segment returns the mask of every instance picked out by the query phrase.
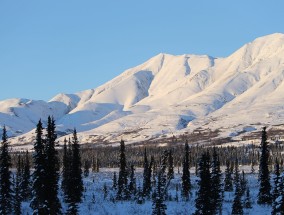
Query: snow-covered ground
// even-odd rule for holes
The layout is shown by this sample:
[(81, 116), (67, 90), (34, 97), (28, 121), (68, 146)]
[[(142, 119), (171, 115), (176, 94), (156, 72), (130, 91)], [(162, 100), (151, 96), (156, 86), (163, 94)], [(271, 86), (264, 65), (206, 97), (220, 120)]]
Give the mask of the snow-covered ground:
[[(139, 215), (151, 214), (152, 210), (152, 204), (151, 200), (146, 200), (144, 204), (138, 204), (134, 201), (112, 201), (113, 197), (115, 197), (115, 192), (111, 189), (112, 185), (113, 171), (118, 173), (118, 169), (102, 168), (99, 173), (90, 173), (89, 177), (84, 178), (84, 183), (85, 189), (83, 201), (79, 206), (80, 210), (80, 214), (85, 215), (134, 215), (132, 214)], [(197, 188), (197, 183), (198, 178), (194, 175), (194, 168), (191, 169), (192, 195), (189, 202), (185, 202), (180, 199), (181, 183), (181, 175), (177, 173), (177, 169), (175, 169), (175, 178), (171, 181), (171, 185), (169, 187), (169, 193), (174, 200), (166, 202), (168, 215), (183, 215), (192, 214), (195, 210), (195, 195)], [(252, 208), (244, 210), (245, 214), (260, 215), (271, 214), (271, 206), (261, 206), (255, 203), (258, 191), (257, 174), (250, 174), (251, 166), (240, 166), (240, 170), (245, 170), (246, 176), (250, 189), (252, 204)], [(225, 192), (223, 206), (223, 215), (231, 214), (231, 209), (234, 196), (234, 192)], [(137, 186), (142, 187), (142, 169), (137, 169), (136, 174), (137, 182)], [(23, 214), (31, 213), (31, 209), (28, 207), (29, 203), (26, 202), (22, 204), (22, 210)], [(108, 193), (106, 199), (104, 199), (103, 187), (105, 183), (108, 188)], [(179, 188), (177, 193), (178, 197), (178, 201), (175, 200), (176, 194), (176, 184)], [(66, 210), (66, 206), (63, 202), (63, 209)], [(61, 199), (62, 201), (62, 193), (60, 193)], [(224, 173), (224, 168), (221, 169)]]
[(167, 54), (160, 54), (138, 66), (127, 70), (114, 79), (99, 87), (73, 94), (59, 94), (48, 102), (23, 99), (11, 99), (0, 102), (0, 126), (7, 125), (10, 135), (17, 136), (10, 141), (14, 144), (21, 143), (29, 143), (34, 135), (32, 130), (39, 119), (46, 120), (48, 115), (54, 115), (57, 122), (57, 128), (63, 136), (76, 126), (79, 133), (80, 143), (101, 142), (116, 142), (122, 138), (129, 142), (136, 142), (154, 138), (168, 137), (194, 131), (199, 128), (214, 130), (219, 129), (221, 137), (238, 137), (238, 135), (260, 129), (264, 125), (284, 125), (284, 34), (277, 33), (259, 38), (245, 45), (226, 58), (216, 58), (205, 55), (200, 56), (189, 54), (175, 56)]

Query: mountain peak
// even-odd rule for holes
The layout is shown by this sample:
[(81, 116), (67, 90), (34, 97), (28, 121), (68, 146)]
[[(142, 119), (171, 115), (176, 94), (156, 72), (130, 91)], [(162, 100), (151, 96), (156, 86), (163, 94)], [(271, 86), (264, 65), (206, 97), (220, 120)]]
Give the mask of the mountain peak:
[(196, 128), (205, 126), (214, 129), (226, 128), (226, 131), (238, 128), (241, 133), (242, 128), (248, 124), (273, 123), (284, 124), (283, 94), (284, 86), (284, 34), (276, 33), (258, 38), (244, 46), (228, 57), (218, 59), (205, 55), (195, 55), (191, 54), (175, 55), (161, 53), (153, 57), (142, 64), (127, 70), (117, 77), (97, 88), (73, 94), (59, 94), (48, 102), (8, 100), (2, 102), (0, 110), (0, 127), (5, 123), (15, 136), (26, 133), (34, 127), (40, 118), (44, 119), (49, 115), (54, 115), (58, 125), (58, 130), (68, 133), (69, 129), (77, 128), (81, 135), (85, 137), (85, 142), (95, 141), (94, 137), (103, 138), (108, 138), (114, 141), (119, 140), (123, 134), (126, 140), (138, 141), (176, 133), (190, 132)]

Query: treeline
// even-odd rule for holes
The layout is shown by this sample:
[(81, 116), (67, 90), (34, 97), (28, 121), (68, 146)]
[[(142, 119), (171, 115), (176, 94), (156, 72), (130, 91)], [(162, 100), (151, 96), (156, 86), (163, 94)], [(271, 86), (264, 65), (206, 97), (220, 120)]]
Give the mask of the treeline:
[[(250, 192), (244, 172), (239, 172), (239, 165), (252, 165), (251, 172), (254, 173), (254, 167), (259, 166), (259, 183), (258, 204), (272, 205), (272, 214), (284, 214), (284, 175), (280, 173), (283, 171), (283, 157), (281, 153), (283, 146), (279, 145), (268, 145), (266, 128), (263, 128), (260, 146), (249, 145), (241, 147), (191, 146), (188, 141), (183, 145), (171, 147), (130, 147), (126, 148), (124, 141), (120, 141), (120, 147), (96, 148), (81, 149), (77, 136), (76, 130), (74, 130), (71, 138), (65, 140), (62, 150), (56, 150), (56, 142), (57, 136), (55, 122), (52, 117), (48, 117), (46, 129), (40, 120), (37, 125), (34, 149), (31, 158), (28, 152), (12, 154), (9, 150), (7, 133), (4, 126), (0, 154), (0, 214), (21, 214), (21, 205), (22, 201), (29, 202), (34, 214), (78, 214), (78, 208), (84, 193), (83, 177), (88, 177), (90, 169), (95, 172), (99, 172), (101, 167), (119, 167), (119, 173), (113, 172), (113, 183), (111, 188), (105, 184), (103, 188), (104, 198), (108, 197), (108, 190), (112, 190), (115, 194), (111, 196), (111, 201), (136, 201), (138, 205), (147, 201), (152, 201), (152, 214), (166, 214), (167, 207), (164, 201), (188, 201), (192, 196), (192, 188), (191, 177), (189, 169), (194, 166), (198, 180), (195, 204), (195, 214), (216, 214), (221, 213), (224, 195), (225, 192), (235, 192), (232, 208), (232, 214), (243, 214), (243, 208), (251, 208)], [(181, 187), (176, 186), (176, 190), (181, 189), (181, 195), (171, 196), (168, 191), (175, 176), (174, 171), (176, 166), (181, 177)], [(135, 168), (143, 168), (142, 184), (137, 184)], [(67, 210), (63, 209), (61, 199), (58, 198), (60, 189), (63, 193), (63, 201), (67, 206)], [(12, 156), (16, 167), (15, 172), (11, 173), (12, 161)], [(220, 166), (226, 166), (225, 173), (221, 172)], [(272, 170), (274, 183), (270, 183)]]
[[(222, 214), (222, 206), (225, 192), (234, 192), (234, 198), (231, 210), (231, 214), (240, 215), (244, 214), (244, 208), (252, 208), (252, 203), (250, 193), (250, 188), (244, 171), (239, 172), (239, 160), (236, 156), (233, 162), (228, 159), (226, 163), (226, 169), (223, 175), (220, 168), (221, 164), (221, 158), (217, 150), (219, 148), (215, 147), (204, 149), (201, 155), (198, 159), (197, 171), (196, 172), (199, 179), (197, 185), (198, 185), (195, 202), (195, 215), (214, 214)], [(120, 142), (119, 171), (118, 181), (116, 181), (116, 174), (114, 174), (113, 183), (113, 187), (116, 191), (116, 200), (136, 200), (140, 205), (146, 200), (152, 200), (152, 215), (162, 215), (166, 214), (167, 207), (164, 201), (172, 200), (168, 193), (168, 188), (174, 176), (173, 165), (173, 158), (171, 150), (165, 150), (157, 162), (152, 155), (149, 163), (148, 160), (147, 151), (144, 149), (143, 172), (143, 188), (133, 186), (135, 183), (134, 169), (133, 165), (127, 170), (125, 148), (124, 140)], [(269, 162), (271, 155), (267, 140), (266, 128), (263, 128), (259, 153), (259, 169), (258, 173), (259, 189), (257, 199), (257, 203), (261, 205), (268, 205), (272, 206), (272, 214), (284, 214), (284, 174), (280, 174), (281, 171), (277, 157), (275, 160), (273, 177), (274, 181), (272, 185), (270, 181), (271, 174), (269, 170)], [(190, 148), (186, 141), (182, 156), (181, 197), (183, 201), (188, 201), (191, 195), (192, 189), (189, 168), (189, 160)], [(178, 202), (178, 195), (175, 197)]]
[[(34, 145), (34, 151), (32, 154), (32, 166), (28, 152), (24, 154), (20, 153), (17, 155), (13, 154), (17, 159), (16, 168), (15, 172), (11, 172), (12, 165), (9, 150), (7, 133), (5, 126), (3, 129), (2, 140), (0, 152), (0, 215), (7, 215), (12, 214), (21, 215), (21, 202), (30, 202), (30, 206), (33, 210), (33, 214), (44, 215), (52, 215), (63, 214), (62, 202), (59, 198), (60, 186), (63, 192), (64, 201), (67, 205), (66, 214), (78, 214), (78, 204), (81, 202), (83, 191), (82, 169), (80, 153), (80, 147), (75, 129), (71, 138), (73, 139), (68, 141), (68, 145), (64, 144), (64, 163), (59, 159), (58, 152), (55, 147), (57, 138), (56, 131), (55, 122), (52, 117), (48, 117), (45, 135), (43, 135), (44, 128), (41, 120), (38, 122), (36, 130), (36, 139)], [(33, 169), (31, 172), (31, 166)]]

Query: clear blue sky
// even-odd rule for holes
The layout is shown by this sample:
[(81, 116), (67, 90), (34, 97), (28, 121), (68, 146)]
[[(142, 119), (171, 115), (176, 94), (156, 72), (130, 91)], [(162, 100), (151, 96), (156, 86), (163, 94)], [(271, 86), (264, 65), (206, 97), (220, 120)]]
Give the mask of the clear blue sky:
[(160, 0), (145, 0), (141, 1), (127, 0), (106, 0), (102, 1), (92, 0), (50, 0), (46, 1), (32, 0), (0, 0), (0, 100), (17, 97), (48, 100), (60, 92), (71, 93), (96, 87), (115, 77), (126, 69), (140, 64), (158, 53), (183, 54), (187, 53), (198, 54), (207, 54), (215, 57), (228, 55), (244, 44), (258, 37), (276, 32), (284, 33), (284, 0), (278, 0), (244, 0), (232, 1), (224, 0), (206, 1), (178, 0), (174, 1)]

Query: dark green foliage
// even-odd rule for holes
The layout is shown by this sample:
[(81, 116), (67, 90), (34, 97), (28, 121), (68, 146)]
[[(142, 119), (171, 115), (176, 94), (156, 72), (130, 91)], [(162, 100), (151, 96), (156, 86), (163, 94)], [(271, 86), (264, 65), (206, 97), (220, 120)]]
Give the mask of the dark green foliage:
[(84, 163), (84, 177), (88, 177), (89, 175), (89, 170), (91, 166), (90, 162), (87, 160), (85, 160)]
[(228, 191), (229, 192), (233, 191), (233, 181), (231, 167), (229, 160), (228, 162), (227, 160), (226, 165), (225, 175), (224, 184), (224, 191)]
[(272, 214), (276, 214), (278, 213), (280, 208), (279, 206), (279, 202), (277, 202), (277, 197), (278, 199), (281, 195), (281, 192), (283, 192), (281, 188), (280, 168), (279, 165), (278, 158), (275, 162), (274, 175), (274, 186), (272, 194)]
[(261, 147), (260, 151), (261, 151), (259, 167), (259, 182), (260, 188), (259, 186), (258, 201), (257, 199), (258, 204), (270, 204), (271, 202), (271, 197), (270, 190), (271, 192), (270, 178), (268, 164), (269, 156), (269, 152), (267, 138), (266, 127), (264, 127), (262, 133)]
[(238, 165), (238, 159), (236, 159), (235, 166), (235, 175), (234, 179), (235, 189), (235, 194), (233, 203), (232, 208), (232, 214), (235, 215), (242, 215), (243, 213), (242, 197), (241, 185), (240, 184), (240, 179)]
[(252, 206), (251, 200), (249, 186), (246, 191), (246, 193), (244, 203), (243, 205), (245, 206), (243, 207), (248, 209), (253, 207)]
[(167, 179), (165, 171), (166, 169), (166, 162), (168, 158), (168, 153), (169, 152), (165, 151), (162, 157), (161, 161), (161, 165), (157, 173), (157, 179), (155, 191), (154, 193), (152, 206), (153, 208), (152, 214), (155, 215), (164, 215), (166, 214), (166, 210), (167, 208), (165, 202), (164, 202), (166, 197), (167, 189)]
[(212, 166), (211, 177), (211, 199), (212, 209), (212, 213), (216, 214), (223, 209), (222, 208), (223, 195), (222, 186), (222, 174), (220, 168), (220, 164), (218, 155), (214, 146), (213, 151), (212, 161), (211, 168)]
[(130, 194), (134, 196), (136, 193), (136, 185), (135, 170), (134, 166), (132, 163), (130, 170), (131, 171), (130, 174), (130, 178), (129, 187), (128, 189)]
[(242, 176), (240, 178), (240, 187), (242, 196), (244, 196), (245, 193), (247, 189), (247, 183), (248, 183), (245, 177), (245, 174), (243, 170), (242, 172)]
[[(66, 196), (68, 187), (68, 185), (67, 185), (70, 179), (70, 170), (72, 155), (71, 153), (68, 153), (67, 148), (67, 141), (68, 140), (64, 139), (63, 151), (62, 166), (62, 177), (61, 188), (65, 196)], [(71, 146), (70, 139), (69, 140), (69, 146), (68, 150), (71, 150)]]
[(55, 148), (55, 141), (57, 137), (55, 129), (55, 121), (52, 116), (51, 118), (49, 115), (48, 119), (46, 131), (45, 148), (45, 165), (44, 169), (46, 173), (45, 181), (46, 191), (45, 189), (46, 195), (46, 200), (48, 209), (50, 214), (61, 214), (61, 204), (57, 195), (58, 195), (58, 191), (59, 171), (59, 162), (58, 153)]
[(174, 177), (174, 163), (173, 159), (172, 150), (169, 150), (168, 155), (168, 169), (167, 178), (169, 179), (173, 179)]
[(21, 190), (22, 172), (22, 164), (20, 155), (18, 155), (17, 169), (15, 182), (14, 185), (14, 195), (13, 214), (18, 215), (22, 214), (21, 213), (21, 204), (23, 197), (22, 199)]
[[(34, 161), (33, 186), (33, 198), (31, 202), (31, 206), (34, 210), (34, 214), (61, 214), (61, 204), (58, 197), (59, 164), (59, 160), (57, 152), (55, 149), (55, 141), (57, 137), (55, 129), (55, 122), (52, 117), (48, 117), (46, 135), (43, 139), (43, 129), (42, 124), (40, 120), (37, 126), (36, 133), (36, 141), (34, 145), (34, 153), (33, 157)], [(27, 166), (27, 174), (29, 172)]]
[(7, 214), (11, 213), (12, 209), (12, 190), (11, 185), (12, 187), (11, 178), (11, 173), (9, 169), (11, 166), (11, 158), (8, 151), (8, 141), (7, 132), (5, 126), (4, 126), (3, 130), (1, 147), (0, 152), (0, 214), (6, 215)]
[(199, 174), (200, 179), (198, 182), (198, 187), (199, 187), (196, 195), (195, 204), (196, 209), (195, 214), (198, 215), (209, 214), (213, 214), (212, 207), (211, 202), (212, 204), (211, 197), (211, 183), (210, 162), (210, 156), (208, 152), (204, 152), (206, 153), (203, 153), (199, 161), (198, 176)]
[(149, 165), (148, 161), (146, 147), (144, 150), (144, 161), (143, 166), (144, 170), (143, 173), (143, 192), (144, 196), (149, 196), (150, 192), (149, 191), (149, 185), (150, 181), (149, 183), (148, 178)]
[(83, 193), (82, 168), (80, 152), (80, 146), (78, 141), (76, 129), (74, 129), (73, 133), (72, 142), (72, 146), (69, 142), (67, 152), (67, 160), (70, 160), (69, 166), (71, 167), (67, 168), (67, 178), (65, 200), (68, 204), (68, 207), (67, 214), (77, 214), (78, 209), (78, 205), (81, 201)]
[(92, 161), (92, 172), (99, 172), (99, 162), (98, 157), (97, 155), (95, 159), (93, 156)]
[(108, 192), (107, 186), (105, 182), (103, 188), (103, 192), (104, 196), (103, 194), (104, 200), (107, 198)]
[(183, 162), (182, 179), (182, 194), (183, 198), (187, 201), (189, 200), (189, 196), (191, 188), (190, 176), (189, 165), (189, 146), (187, 140), (185, 144), (184, 155)]
[(145, 202), (144, 197), (143, 191), (142, 190), (140, 186), (138, 186), (136, 195), (135, 199), (137, 204), (143, 204)]
[(31, 195), (31, 183), (30, 176), (31, 178), (30, 167), (30, 163), (28, 151), (27, 150), (24, 158), (23, 167), (24, 168), (23, 171), (21, 187), (21, 193), (23, 200), (27, 201), (28, 200), (30, 199)]
[(81, 168), (82, 164), (81, 165), (80, 147), (77, 136), (77, 133), (75, 129), (74, 130), (72, 140), (72, 156), (73, 154), (72, 161), (72, 179), (73, 185), (76, 185), (73, 187), (74, 193), (74, 199), (77, 203), (81, 202), (82, 195), (83, 191), (82, 170)]
[(237, 158), (236, 158), (234, 166), (234, 184), (236, 187), (236, 184), (240, 185), (240, 178), (239, 167), (239, 163)]
[(114, 172), (113, 177), (113, 189), (117, 189), (117, 179), (116, 172)]
[(243, 207), (241, 197), (242, 196), (240, 186), (241, 185), (237, 184), (235, 186), (235, 195), (232, 207), (232, 214), (235, 215), (242, 215), (243, 213)]
[(42, 137), (43, 129), (41, 120), (40, 120), (37, 125), (36, 132), (36, 140), (34, 146), (33, 161), (34, 159), (34, 170), (33, 174), (32, 195), (33, 196), (30, 207), (34, 210), (33, 214), (37, 214), (42, 215), (48, 214), (48, 210), (46, 202), (46, 186), (45, 182), (46, 178), (45, 165), (45, 156), (44, 145), (44, 141)]
[(143, 193), (144, 197), (149, 197), (151, 192), (151, 177), (153, 161), (151, 157), (151, 159), (150, 165), (147, 158), (147, 153), (145, 148), (144, 153), (144, 161), (143, 165), (144, 169), (143, 174)]
[(127, 200), (129, 196), (128, 186), (127, 171), (126, 161), (125, 150), (125, 144), (123, 140), (121, 140), (120, 145), (120, 165), (119, 170), (118, 185), (118, 189), (116, 198), (119, 200)]

